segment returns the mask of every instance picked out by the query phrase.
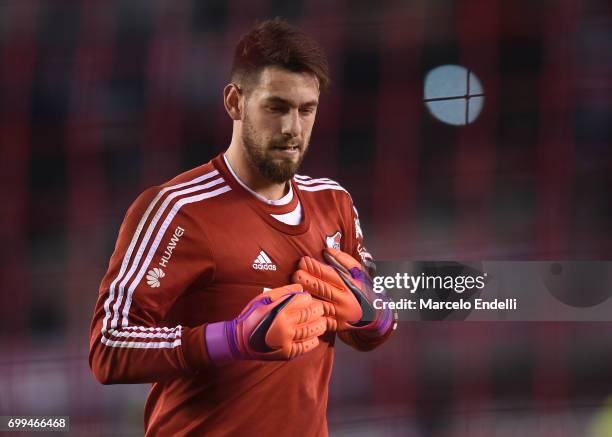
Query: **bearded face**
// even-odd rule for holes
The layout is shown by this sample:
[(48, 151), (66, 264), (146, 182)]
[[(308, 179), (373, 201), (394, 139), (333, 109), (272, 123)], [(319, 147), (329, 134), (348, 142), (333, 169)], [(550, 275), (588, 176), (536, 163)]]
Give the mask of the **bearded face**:
[(241, 133), (244, 155), (252, 168), (268, 181), (277, 184), (285, 183), (295, 175), (305, 155), (316, 116), (319, 93), (318, 81), (313, 74), (288, 71), (277, 67), (267, 67), (260, 73), (257, 81), (249, 85), (249, 89), (243, 93), (243, 110), (241, 124)]
[(279, 133), (270, 137), (266, 136), (263, 132), (259, 132), (250, 119), (247, 112), (243, 121), (243, 125), (242, 138), (247, 158), (251, 164), (260, 172), (260, 174), (273, 183), (283, 183), (289, 181), (296, 173), (304, 157), (308, 147), (308, 139), (304, 140)]

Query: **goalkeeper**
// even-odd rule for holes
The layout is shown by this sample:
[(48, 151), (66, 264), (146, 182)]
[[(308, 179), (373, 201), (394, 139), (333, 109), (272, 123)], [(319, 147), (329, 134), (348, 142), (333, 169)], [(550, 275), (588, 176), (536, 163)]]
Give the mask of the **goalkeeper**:
[(347, 191), (333, 180), (296, 174), (307, 150), (318, 107), (320, 92), (329, 82), (326, 58), (319, 45), (304, 33), (279, 19), (262, 23), (242, 38), (235, 51), (230, 81), (223, 91), (223, 103), (234, 128), (229, 148), (206, 163), (142, 193), (127, 211), (106, 273), (101, 283), (90, 334), (90, 365), (96, 378), (103, 384), (151, 383), (144, 413), (145, 436), (323, 436), (327, 435), (326, 409), (336, 336), (358, 350), (369, 350), (381, 344), (393, 331), (391, 313), (372, 310), (370, 280), (361, 264), (372, 265), (372, 258), (365, 248), (357, 212)]

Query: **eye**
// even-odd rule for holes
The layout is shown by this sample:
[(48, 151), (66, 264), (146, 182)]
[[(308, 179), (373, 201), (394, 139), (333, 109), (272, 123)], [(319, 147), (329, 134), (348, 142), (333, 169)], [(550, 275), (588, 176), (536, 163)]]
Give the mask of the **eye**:
[(286, 112), (286, 108), (282, 106), (274, 105), (270, 106), (268, 106), (268, 110), (272, 112), (281, 113)]
[(308, 107), (306, 108), (302, 108), (300, 109), (300, 113), (304, 115), (309, 115), (313, 113), (314, 112), (314, 108), (312, 107)]

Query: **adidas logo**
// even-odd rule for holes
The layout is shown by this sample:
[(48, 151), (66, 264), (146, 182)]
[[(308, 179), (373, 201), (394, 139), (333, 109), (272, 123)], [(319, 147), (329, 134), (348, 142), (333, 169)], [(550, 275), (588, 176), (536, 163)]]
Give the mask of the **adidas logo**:
[(165, 274), (162, 269), (156, 267), (147, 272), (146, 279), (147, 279), (147, 283), (150, 287), (155, 288), (160, 287), (160, 279), (164, 277), (166, 275)]
[(253, 262), (253, 269), (258, 270), (269, 270), (276, 271), (277, 267), (263, 250), (261, 250), (257, 257)]

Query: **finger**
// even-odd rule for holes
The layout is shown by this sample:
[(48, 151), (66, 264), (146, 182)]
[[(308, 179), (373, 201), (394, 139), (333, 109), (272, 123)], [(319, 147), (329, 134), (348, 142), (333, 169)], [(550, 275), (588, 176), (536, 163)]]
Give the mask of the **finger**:
[(288, 353), (288, 358), (292, 359), (300, 355), (307, 353), (315, 348), (319, 345), (319, 341), (318, 337), (314, 337), (302, 341), (292, 342), (290, 349)]
[[(293, 273), (292, 280), (299, 283), (304, 287), (305, 291), (309, 292), (314, 297), (330, 302), (337, 302), (340, 294), (344, 292), (342, 284), (338, 287), (331, 283), (320, 279), (312, 274), (308, 271), (302, 270), (301, 269)], [(338, 278), (339, 278), (337, 274), (333, 274)]]
[(322, 316), (325, 317), (330, 317), (335, 318), (337, 314), (336, 306), (333, 303), (325, 301), (319, 300), (316, 298), (312, 299), (317, 302), (320, 302), (323, 312)]
[[(339, 325), (341, 330), (345, 326), (346, 322), (355, 322), (360, 320), (363, 314), (363, 311), (358, 300), (354, 296), (352, 293), (343, 293), (337, 298), (337, 302), (320, 301), (323, 308), (323, 317), (328, 319), (327, 331), (336, 331)], [(313, 300), (317, 300), (316, 295)]]
[(293, 337), (293, 341), (301, 341), (317, 337), (321, 335), (326, 331), (327, 323), (326, 318), (320, 317), (315, 320), (305, 324), (299, 326), (294, 330)]
[(300, 270), (303, 270), (308, 272), (315, 277), (319, 278), (326, 282), (333, 283), (337, 288), (342, 288), (342, 282), (334, 268), (326, 264), (320, 262), (308, 256), (305, 256), (301, 258), (298, 266)]
[(307, 293), (303, 292), (291, 296), (291, 300), (287, 301), (282, 308), (278, 306), (277, 312), (267, 330), (265, 336), (265, 341), (268, 346), (275, 348), (279, 348), (294, 339), (296, 331), (306, 329), (301, 335), (306, 335), (308, 322), (316, 322), (322, 320), (323, 309), (320, 303), (313, 303), (313, 298)]
[[(336, 250), (336, 253), (346, 260), (349, 265), (344, 266), (329, 254), (325, 251), (324, 256), (331, 265), (323, 264), (312, 258), (304, 256), (300, 262), (300, 268), (308, 272), (315, 277), (332, 284), (336, 287), (342, 290), (346, 288), (352, 289), (353, 292), (359, 292), (364, 285), (371, 281), (365, 272), (359, 267), (351, 267), (350, 271), (345, 268), (351, 265), (356, 265), (360, 266), (356, 260), (347, 254)], [(305, 287), (307, 285), (302, 282)]]
[(310, 300), (307, 305), (297, 305), (287, 310), (285, 317), (289, 318), (289, 322), (296, 326), (304, 324), (323, 317), (324, 313), (324, 309), (322, 301), (314, 299), (308, 294)]
[(260, 359), (277, 361), (282, 360), (288, 361), (313, 350), (319, 345), (319, 341), (318, 336), (304, 340), (295, 342), (291, 341), (286, 342), (279, 348), (271, 352), (266, 353), (259, 356)]
[(266, 345), (271, 349), (281, 349), (286, 352), (290, 351), (295, 343), (301, 343), (306, 346), (319, 336), (324, 334), (327, 323), (325, 319), (321, 317), (316, 320), (299, 326), (292, 325), (285, 320), (279, 319), (275, 320), (265, 338)]
[(289, 313), (287, 312), (297, 311), (301, 309), (309, 307), (312, 303), (312, 297), (307, 291), (302, 291), (292, 295), (293, 297), (289, 303), (285, 307), (282, 312)]
[(333, 248), (325, 248), (323, 255), (326, 261), (334, 260), (346, 269), (347, 271), (353, 268), (357, 268), (362, 269), (362, 264), (353, 257), (347, 253)]
[(318, 300), (315, 297), (312, 301), (320, 303), (322, 310), (322, 316), (326, 321), (326, 331), (330, 331), (335, 332), (338, 328), (338, 322), (336, 318), (337, 314), (336, 306), (330, 302)]
[(338, 330), (338, 322), (336, 318), (334, 317), (325, 317), (326, 323), (326, 331), (335, 332)]
[(301, 284), (294, 283), (267, 291), (261, 294), (261, 297), (267, 297), (273, 302), (277, 301), (285, 296), (297, 293), (303, 292), (303, 288)]

